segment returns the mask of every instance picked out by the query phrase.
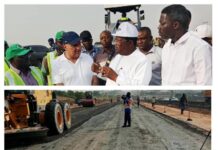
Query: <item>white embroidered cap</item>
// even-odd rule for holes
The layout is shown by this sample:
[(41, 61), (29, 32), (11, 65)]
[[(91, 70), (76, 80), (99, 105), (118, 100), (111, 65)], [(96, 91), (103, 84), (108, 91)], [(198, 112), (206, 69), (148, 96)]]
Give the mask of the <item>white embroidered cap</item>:
[(136, 27), (137, 26), (135, 26), (132, 24), (128, 22), (124, 22), (122, 23), (121, 23), (116, 31), (116, 33), (111, 35), (114, 35), (112, 36), (127, 37), (134, 37), (134, 38), (138, 36), (138, 31)]

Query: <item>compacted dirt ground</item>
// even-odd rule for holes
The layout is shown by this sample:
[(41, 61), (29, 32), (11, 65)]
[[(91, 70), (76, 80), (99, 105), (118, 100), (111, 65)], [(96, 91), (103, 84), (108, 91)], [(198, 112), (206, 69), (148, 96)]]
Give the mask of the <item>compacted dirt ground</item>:
[[(122, 128), (124, 115), (123, 110), (123, 106), (119, 104), (98, 115), (92, 118), (79, 127), (75, 129), (69, 133), (58, 139), (54, 141), (46, 143), (31, 145), (31, 146), (19, 148), (19, 149), (30, 150), (73, 150), (139, 150), (199, 150), (206, 137), (205, 135), (189, 130), (180, 125), (175, 123), (161, 115), (154, 112), (146, 109), (140, 106), (139, 108), (133, 105), (132, 112), (132, 126), (130, 127)], [(206, 142), (202, 150), (211, 150), (211, 138), (209, 137)]]
[[(206, 134), (211, 130), (211, 112), (210, 110), (206, 110), (201, 108), (186, 108), (183, 115), (182, 113), (181, 115), (181, 110), (177, 107), (172, 107), (165, 105), (155, 105), (155, 108), (152, 108), (152, 105), (149, 103), (147, 103), (141, 102), (141, 105), (153, 111), (155, 111), (162, 114), (166, 116), (170, 116), (170, 117), (181, 121), (185, 123), (193, 126), (199, 128), (197, 129), (201, 129), (205, 131), (205, 135)], [(188, 118), (192, 120), (190, 121), (188, 121)]]

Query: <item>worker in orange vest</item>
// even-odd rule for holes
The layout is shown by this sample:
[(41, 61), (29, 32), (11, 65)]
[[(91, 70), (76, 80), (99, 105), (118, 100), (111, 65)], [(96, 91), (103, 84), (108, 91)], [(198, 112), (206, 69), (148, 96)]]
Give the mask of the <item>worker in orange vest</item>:
[(133, 101), (131, 97), (131, 93), (129, 92), (127, 92), (124, 102), (124, 114), (125, 112), (124, 119), (124, 125), (121, 127), (130, 127), (131, 125), (131, 109), (132, 103)]

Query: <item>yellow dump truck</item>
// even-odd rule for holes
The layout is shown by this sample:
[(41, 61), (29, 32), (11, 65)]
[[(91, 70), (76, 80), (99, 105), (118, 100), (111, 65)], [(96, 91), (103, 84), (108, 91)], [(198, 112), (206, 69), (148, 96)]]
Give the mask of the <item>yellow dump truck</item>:
[(71, 114), (70, 107), (68, 103), (58, 101), (56, 98), (55, 92), (44, 90), (27, 91), (23, 90), (5, 90), (5, 105), (4, 109), (5, 109), (4, 115), (5, 129), (5, 137), (11, 137), (18, 134), (24, 136), (26, 135), (30, 136), (34, 136), (44, 134), (42, 135), (47, 135), (47, 132), (53, 134), (59, 134), (63, 133), (64, 129), (71, 129)]

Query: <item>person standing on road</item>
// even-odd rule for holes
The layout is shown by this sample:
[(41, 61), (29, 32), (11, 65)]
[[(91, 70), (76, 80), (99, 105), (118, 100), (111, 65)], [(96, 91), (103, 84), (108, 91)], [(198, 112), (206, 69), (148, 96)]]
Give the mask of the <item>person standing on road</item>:
[(129, 91), (126, 95), (126, 97), (124, 101), (124, 114), (125, 112), (124, 117), (124, 125), (121, 127), (130, 127), (131, 125), (131, 111), (132, 101), (131, 94)]
[(183, 93), (182, 97), (180, 99), (179, 106), (181, 110), (181, 114), (183, 114), (184, 111), (187, 104), (187, 99), (185, 94)]
[(155, 109), (156, 98), (154, 97), (152, 97), (152, 108)]
[(137, 96), (137, 105), (139, 109), (140, 102), (140, 98), (141, 97)]
[(188, 10), (182, 5), (174, 4), (176, 5), (171, 5), (164, 8), (161, 13), (159, 23), (159, 35), (164, 39), (169, 40), (165, 44), (162, 50), (162, 85), (211, 85), (212, 81), (212, 49), (210, 45), (195, 35), (192, 34), (188, 31), (191, 18), (191, 14), (189, 10)]

